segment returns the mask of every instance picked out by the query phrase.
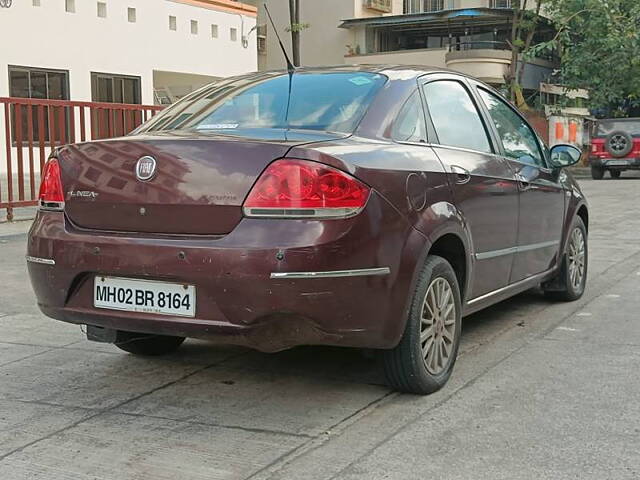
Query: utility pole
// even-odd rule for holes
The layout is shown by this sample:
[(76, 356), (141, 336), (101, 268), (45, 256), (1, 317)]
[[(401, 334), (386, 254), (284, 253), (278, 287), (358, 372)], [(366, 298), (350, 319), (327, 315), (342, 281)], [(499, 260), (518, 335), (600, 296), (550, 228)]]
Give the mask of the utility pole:
[(299, 9), (300, 5), (299, 0), (289, 0), (290, 22), (290, 27), (292, 43), (293, 64), (297, 67), (300, 66), (300, 20)]

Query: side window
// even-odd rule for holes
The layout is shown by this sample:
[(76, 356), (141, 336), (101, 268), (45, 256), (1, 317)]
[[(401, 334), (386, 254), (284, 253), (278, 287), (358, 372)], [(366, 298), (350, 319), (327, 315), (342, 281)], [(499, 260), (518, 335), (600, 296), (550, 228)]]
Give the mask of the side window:
[(396, 141), (417, 143), (422, 142), (426, 142), (426, 129), (424, 113), (422, 103), (417, 89), (407, 100), (399, 113), (394, 123), (391, 135), (391, 138)]
[(487, 107), (501, 139), (505, 152), (506, 156), (522, 163), (538, 166), (545, 166), (536, 135), (528, 124), (505, 102), (495, 95), (483, 89), (478, 89), (480, 96)]
[(483, 152), (492, 153), (491, 145), (479, 113), (468, 92), (460, 82), (449, 80), (430, 82), (424, 86), (424, 90), (429, 112), (441, 145), (464, 148)]

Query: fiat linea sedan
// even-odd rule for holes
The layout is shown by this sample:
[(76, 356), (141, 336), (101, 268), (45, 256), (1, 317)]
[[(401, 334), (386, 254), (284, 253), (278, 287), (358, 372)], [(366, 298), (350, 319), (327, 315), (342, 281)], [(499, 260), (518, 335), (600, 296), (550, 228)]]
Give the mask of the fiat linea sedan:
[(398, 390), (425, 394), (441, 388), (451, 375), (460, 342), (462, 317), (537, 285), (552, 298), (572, 301), (583, 295), (587, 272), (588, 207), (578, 185), (563, 168), (579, 160), (579, 150), (562, 144), (549, 150), (519, 113), (489, 86), (456, 73), (417, 67), (359, 66), (251, 74), (222, 81), (200, 89), (169, 108), (126, 137), (64, 146), (54, 153), (44, 169), (39, 212), (28, 237), (28, 269), (41, 311), (55, 319), (86, 326), (89, 339), (112, 343), (133, 354), (156, 355), (175, 351), (187, 336), (274, 352), (299, 345), (336, 345), (380, 350), (389, 384)]

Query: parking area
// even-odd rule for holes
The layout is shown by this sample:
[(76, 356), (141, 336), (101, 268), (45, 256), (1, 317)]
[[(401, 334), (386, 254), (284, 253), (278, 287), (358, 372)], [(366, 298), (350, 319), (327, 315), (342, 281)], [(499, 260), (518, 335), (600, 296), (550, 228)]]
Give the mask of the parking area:
[(0, 226), (0, 479), (118, 479), (269, 479), (582, 478), (640, 478), (640, 214), (640, 175), (628, 173), (619, 180), (580, 180), (591, 204), (589, 280), (584, 298), (574, 303), (551, 303), (534, 289), (464, 320), (460, 357), (448, 386), (427, 398), (394, 393), (385, 386), (375, 357), (355, 350), (306, 347), (271, 355), (189, 339), (177, 353), (161, 358), (136, 358), (111, 346), (87, 342), (81, 328), (47, 319), (38, 310), (27, 278), (25, 261), (26, 223)]

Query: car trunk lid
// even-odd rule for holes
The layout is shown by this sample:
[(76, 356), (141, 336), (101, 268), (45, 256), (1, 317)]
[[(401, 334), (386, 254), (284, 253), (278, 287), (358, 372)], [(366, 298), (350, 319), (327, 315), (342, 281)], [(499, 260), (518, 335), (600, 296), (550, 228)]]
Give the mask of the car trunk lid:
[[(66, 215), (79, 228), (106, 231), (172, 234), (222, 235), (231, 232), (242, 217), (242, 203), (255, 181), (270, 162), (284, 156), (292, 146), (340, 138), (339, 134), (271, 129), (262, 131), (237, 131), (230, 135), (183, 132), (174, 132), (151, 136), (134, 136), (67, 146), (59, 151)], [(146, 156), (156, 159), (156, 173), (149, 181), (142, 181), (136, 175), (136, 166), (139, 159)]]

